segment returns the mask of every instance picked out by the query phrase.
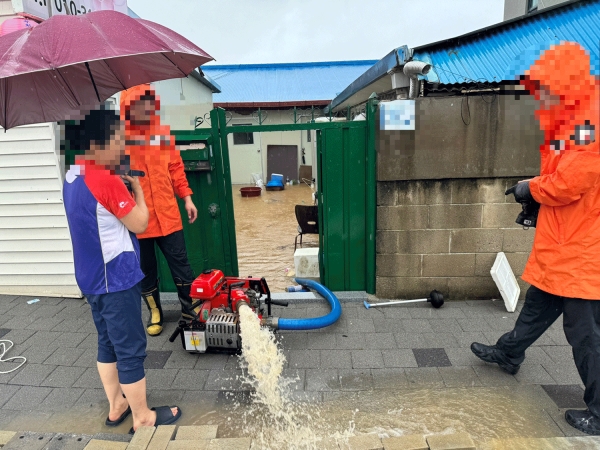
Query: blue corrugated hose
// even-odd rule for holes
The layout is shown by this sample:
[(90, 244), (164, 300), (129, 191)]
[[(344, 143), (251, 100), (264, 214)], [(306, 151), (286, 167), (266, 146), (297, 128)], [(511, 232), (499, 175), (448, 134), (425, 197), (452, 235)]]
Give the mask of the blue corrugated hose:
[(278, 318), (278, 329), (283, 330), (307, 330), (323, 328), (332, 325), (340, 318), (342, 310), (340, 302), (332, 292), (324, 286), (314, 281), (305, 279), (296, 278), (295, 281), (299, 284), (315, 291), (322, 295), (329, 303), (331, 307), (331, 312), (326, 315), (321, 317), (300, 319), (296, 319)]

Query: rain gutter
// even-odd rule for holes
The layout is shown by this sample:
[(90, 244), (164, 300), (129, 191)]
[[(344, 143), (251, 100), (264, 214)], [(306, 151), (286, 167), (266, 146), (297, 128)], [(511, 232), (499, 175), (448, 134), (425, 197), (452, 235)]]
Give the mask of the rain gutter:
[(330, 109), (333, 110), (348, 99), (353, 95), (371, 84), (384, 77), (389, 76), (389, 72), (398, 67), (404, 65), (406, 61), (410, 59), (411, 54), (408, 46), (402, 46), (395, 49), (389, 53), (360, 76), (338, 95), (334, 98), (329, 106), (324, 109), (327, 114)]

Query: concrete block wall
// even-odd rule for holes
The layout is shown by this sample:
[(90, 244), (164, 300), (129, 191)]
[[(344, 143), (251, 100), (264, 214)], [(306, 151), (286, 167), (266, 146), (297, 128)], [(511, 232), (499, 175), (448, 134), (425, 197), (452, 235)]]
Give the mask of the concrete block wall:
[(514, 222), (521, 209), (512, 196), (506, 197), (503, 192), (518, 181), (522, 178), (492, 178), (378, 182), (377, 203), (377, 277), (376, 295), (381, 298), (424, 298), (433, 288), (441, 291), (447, 299), (456, 300), (502, 298), (489, 273), (498, 252), (504, 251), (519, 282), (522, 299), (528, 285), (520, 279), (532, 246), (535, 229), (525, 230)]

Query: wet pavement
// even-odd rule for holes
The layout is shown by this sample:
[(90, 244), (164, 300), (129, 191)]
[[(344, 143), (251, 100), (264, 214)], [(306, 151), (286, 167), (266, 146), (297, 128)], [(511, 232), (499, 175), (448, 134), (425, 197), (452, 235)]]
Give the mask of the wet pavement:
[[(495, 366), (485, 364), (470, 354), (469, 345), (473, 340), (491, 344), (504, 332), (511, 328), (517, 316), (506, 312), (501, 301), (448, 302), (438, 311), (425, 305), (401, 306), (367, 310), (359, 302), (344, 302), (341, 320), (329, 328), (305, 332), (279, 332), (278, 337), (287, 360), (284, 376), (291, 379), (291, 395), (318, 413), (319, 419), (315, 423), (325, 434), (376, 433), (382, 437), (416, 433), (422, 434), (468, 432), (476, 442), (485, 443), (497, 438), (579, 436), (578, 432), (566, 424), (563, 417), (565, 408), (583, 408), (581, 383), (559, 321), (528, 351), (526, 360), (517, 376), (508, 375)], [(6, 356), (26, 356), (26, 365), (11, 374), (0, 374), (0, 430), (76, 433), (95, 435), (106, 433), (126, 433), (131, 425), (130, 420), (114, 430), (103, 425), (108, 408), (95, 366), (96, 335), (89, 308), (83, 300), (44, 298), (32, 305), (27, 304), (28, 297), (0, 296), (0, 339), (11, 339), (16, 345)], [(178, 404), (185, 411), (179, 425), (220, 424), (220, 437), (242, 436), (261, 415), (250, 401), (237, 356), (221, 355), (192, 355), (182, 349), (180, 341), (171, 343), (167, 340), (176, 325), (178, 311), (171, 310), (166, 313), (168, 322), (162, 335), (148, 339), (147, 375), (150, 406)], [(286, 308), (275, 308), (274, 315), (286, 317), (322, 316), (329, 309), (321, 303), (299, 303)], [(10, 370), (11, 363), (0, 362), (0, 371)]]
[[(287, 186), (284, 191), (267, 191), (263, 189), (261, 196), (253, 198), (242, 198), (239, 189), (244, 186), (238, 185), (233, 186), (233, 198), (238, 252), (239, 276), (266, 277), (272, 292), (283, 292), (285, 287), (294, 284), (290, 276), (289, 270), (294, 270), (294, 241), (297, 234), (298, 224), (295, 215), (295, 205), (312, 205), (312, 191), (307, 184)], [(303, 239), (303, 246), (308, 247), (318, 246), (318, 235), (305, 235)]]

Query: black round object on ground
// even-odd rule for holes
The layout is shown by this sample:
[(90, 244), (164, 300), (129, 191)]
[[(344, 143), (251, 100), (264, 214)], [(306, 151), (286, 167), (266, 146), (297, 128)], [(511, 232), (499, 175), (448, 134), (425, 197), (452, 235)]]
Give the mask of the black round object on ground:
[(439, 291), (435, 290), (432, 290), (430, 294), (428, 299), (427, 300), (435, 309), (439, 308), (444, 304), (444, 300), (443, 296)]

